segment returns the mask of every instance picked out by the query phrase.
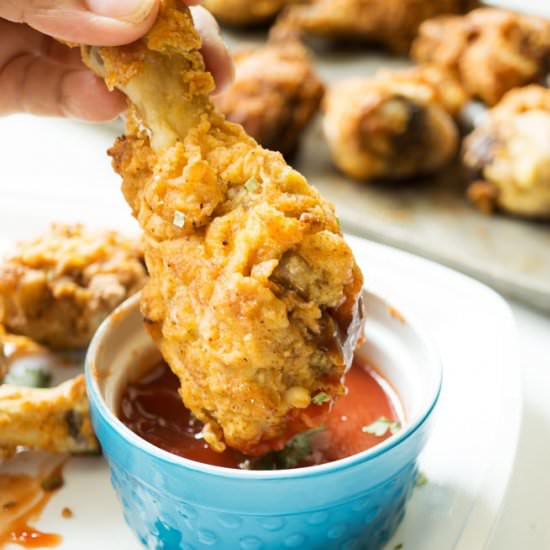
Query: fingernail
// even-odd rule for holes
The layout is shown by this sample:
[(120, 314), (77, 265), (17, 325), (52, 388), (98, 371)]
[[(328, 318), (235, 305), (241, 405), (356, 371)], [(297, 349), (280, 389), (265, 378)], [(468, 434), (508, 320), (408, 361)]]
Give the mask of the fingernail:
[(118, 0), (115, 2), (112, 0), (87, 0), (88, 9), (97, 15), (114, 18), (135, 24), (143, 22), (150, 14), (156, 4), (157, 0)]

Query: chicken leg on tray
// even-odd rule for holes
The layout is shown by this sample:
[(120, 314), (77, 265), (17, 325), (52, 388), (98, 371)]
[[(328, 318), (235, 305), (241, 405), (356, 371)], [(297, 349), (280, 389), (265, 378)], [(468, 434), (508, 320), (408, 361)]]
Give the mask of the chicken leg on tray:
[(282, 447), (290, 436), (318, 424), (320, 408), (311, 399), (322, 391), (333, 399), (344, 392), (343, 379), (360, 333), (362, 314), (361, 299), (362, 275), (340, 231), (333, 207), (322, 199), (300, 174), (288, 167), (281, 154), (264, 150), (237, 125), (226, 121), (214, 108), (208, 96), (214, 88), (213, 77), (206, 71), (199, 49), (201, 45), (189, 11), (174, 0), (163, 0), (156, 24), (145, 38), (127, 47), (83, 48), (84, 60), (112, 86), (123, 90), (130, 99), (126, 135), (118, 139), (110, 152), (117, 172), (123, 177), (123, 191), (145, 233), (145, 255), (151, 278), (142, 295), (141, 307), (148, 328), (164, 357), (181, 382), (180, 394), (186, 406), (205, 424), (204, 439), (218, 452), (229, 446), (254, 456)]

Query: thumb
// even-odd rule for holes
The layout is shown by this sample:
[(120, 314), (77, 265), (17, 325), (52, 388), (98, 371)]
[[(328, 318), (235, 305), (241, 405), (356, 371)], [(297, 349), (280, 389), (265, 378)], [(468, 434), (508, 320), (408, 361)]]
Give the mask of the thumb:
[(37, 30), (60, 40), (91, 45), (112, 46), (133, 42), (145, 34), (152, 25), (156, 17), (158, 8), (158, 0), (18, 0), (14, 2), (10, 0), (0, 0), (0, 17), (14, 22), (25, 23)]

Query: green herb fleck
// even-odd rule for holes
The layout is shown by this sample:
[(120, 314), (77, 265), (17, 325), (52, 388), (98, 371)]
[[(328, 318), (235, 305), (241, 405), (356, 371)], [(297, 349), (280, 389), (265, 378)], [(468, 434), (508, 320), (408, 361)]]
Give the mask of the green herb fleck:
[(428, 479), (426, 475), (422, 472), (418, 472), (416, 480), (416, 486), (419, 487), (425, 486), (428, 482)]
[(251, 462), (251, 468), (255, 470), (270, 470), (289, 469), (297, 466), (311, 454), (311, 447), (314, 436), (324, 430), (323, 426), (311, 429), (296, 435), (288, 441), (285, 447), (280, 451), (269, 453), (258, 459)]
[(41, 484), (42, 489), (47, 492), (51, 492), (57, 490), (63, 486), (63, 481), (62, 477), (58, 474), (52, 474), (52, 475), (44, 479)]
[(250, 178), (245, 184), (244, 186), (247, 191), (251, 193), (253, 193), (257, 191), (259, 184), (259, 182), (254, 178)]
[(404, 543), (397, 543), (399, 544), (395, 545), (394, 550), (402, 550), (404, 545), (402, 544)]
[(10, 501), (6, 501), (2, 506), (3, 509), (5, 510), (9, 510), (14, 508), (15, 506), (16, 508), (17, 502), (14, 500), (8, 500)]
[(50, 386), (51, 380), (51, 374), (45, 370), (39, 367), (27, 367), (20, 369), (14, 369), (7, 373), (3, 381), (5, 384), (9, 384), (34, 388), (46, 388)]
[(185, 214), (181, 212), (176, 210), (174, 214), (173, 223), (173, 225), (179, 228), (183, 228), (185, 224)]
[(326, 393), (325, 392), (321, 392), (317, 394), (312, 398), (312, 403), (316, 405), (322, 405), (323, 403), (331, 401), (331, 397)]
[(388, 433), (388, 431), (393, 435), (397, 433), (401, 428), (401, 423), (398, 421), (393, 421), (384, 416), (382, 416), (375, 421), (368, 425), (363, 427), (362, 430), (365, 433), (369, 433), (378, 437), (382, 437)]

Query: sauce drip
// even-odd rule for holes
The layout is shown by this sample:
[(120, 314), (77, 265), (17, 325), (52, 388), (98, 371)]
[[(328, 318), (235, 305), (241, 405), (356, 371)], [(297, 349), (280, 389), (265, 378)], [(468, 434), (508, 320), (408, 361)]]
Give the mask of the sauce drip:
[[(184, 406), (178, 393), (179, 381), (164, 362), (155, 366), (139, 379), (126, 387), (121, 400), (120, 419), (134, 432), (154, 445), (174, 454), (203, 463), (238, 469), (248, 457), (230, 448), (221, 453), (214, 452), (202, 438), (201, 431), (203, 426)], [(391, 436), (389, 432), (379, 437), (362, 429), (384, 416), (390, 421), (400, 421), (393, 397), (384, 388), (389, 386), (377, 372), (364, 359), (356, 356), (346, 379), (347, 394), (338, 398), (323, 423), (325, 428), (313, 437), (311, 455), (297, 467), (321, 464), (343, 458), (373, 447)], [(322, 411), (326, 406), (311, 405)]]
[(35, 476), (10, 474), (0, 475), (0, 549), (9, 543), (18, 545), (24, 548), (48, 548), (58, 546), (62, 541), (62, 537), (56, 534), (41, 532), (28, 524), (38, 518), (54, 492), (44, 490), (42, 486), (45, 480), (61, 477), (61, 465), (52, 470), (40, 475)]

